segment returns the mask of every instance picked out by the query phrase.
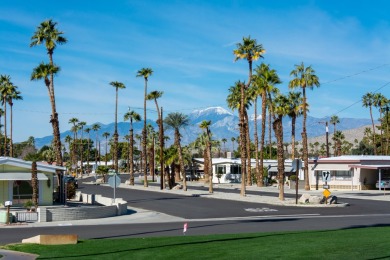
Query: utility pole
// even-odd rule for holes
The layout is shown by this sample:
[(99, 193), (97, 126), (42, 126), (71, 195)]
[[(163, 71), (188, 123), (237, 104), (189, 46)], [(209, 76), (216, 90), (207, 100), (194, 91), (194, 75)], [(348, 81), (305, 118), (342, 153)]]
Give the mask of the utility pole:
[(326, 136), (326, 157), (329, 157), (329, 134), (328, 121), (321, 121), (317, 123), (321, 124), (325, 124)]

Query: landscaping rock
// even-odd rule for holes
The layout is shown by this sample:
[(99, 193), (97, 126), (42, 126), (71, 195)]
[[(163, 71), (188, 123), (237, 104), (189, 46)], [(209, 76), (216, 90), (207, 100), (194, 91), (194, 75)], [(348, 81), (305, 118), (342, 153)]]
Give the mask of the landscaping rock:
[(299, 198), (299, 203), (308, 203), (310, 200), (311, 195), (306, 193), (305, 194), (301, 194), (303, 195)]
[(183, 188), (182, 185), (179, 184), (177, 185), (171, 189), (175, 190), (178, 190)]
[(309, 203), (314, 204), (320, 204), (320, 203), (322, 199), (320, 196), (310, 196), (309, 201)]

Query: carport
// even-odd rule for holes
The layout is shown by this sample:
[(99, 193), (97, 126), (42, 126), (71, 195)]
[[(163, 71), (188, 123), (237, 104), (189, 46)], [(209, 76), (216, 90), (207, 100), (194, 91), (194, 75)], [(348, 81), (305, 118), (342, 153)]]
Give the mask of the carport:
[[(361, 171), (361, 178), (363, 179), (363, 183), (367, 182), (367, 178), (373, 179), (372, 178), (371, 174), (367, 171), (373, 171), (377, 172), (378, 180), (380, 184), (383, 178), (383, 174), (389, 174), (389, 178), (390, 176), (390, 165), (364, 165), (353, 164), (347, 166), (355, 169), (359, 168)], [(381, 186), (379, 184), (379, 190), (381, 190)], [(362, 169), (367, 170), (366, 172), (362, 171)]]

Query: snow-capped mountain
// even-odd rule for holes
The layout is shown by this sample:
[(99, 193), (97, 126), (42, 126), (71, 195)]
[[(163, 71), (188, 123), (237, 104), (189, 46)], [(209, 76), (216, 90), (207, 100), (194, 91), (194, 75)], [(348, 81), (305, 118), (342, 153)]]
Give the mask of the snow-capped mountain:
[[(210, 128), (214, 139), (219, 140), (225, 138), (229, 141), (226, 145), (230, 142), (232, 136), (236, 138), (239, 134), (239, 130), (238, 126), (239, 120), (238, 116), (227, 110), (221, 107), (212, 107), (200, 110), (195, 110), (188, 114), (190, 122), (186, 128), (181, 130), (183, 144), (187, 144), (195, 140), (202, 131), (198, 125), (204, 120), (210, 120), (212, 124)], [(307, 127), (308, 137), (313, 137), (325, 134), (325, 127), (324, 122), (331, 120), (328, 118), (317, 118), (308, 116), (307, 121)], [(370, 119), (340, 118), (340, 122), (337, 126), (337, 130), (344, 130), (356, 128), (371, 124)], [(101, 142), (104, 143), (105, 141), (102, 135), (105, 132), (113, 133), (114, 129), (114, 123), (106, 124), (99, 123), (101, 127), (97, 133)], [(287, 117), (283, 119), (284, 131), (284, 138), (287, 143), (291, 139), (291, 119)], [(121, 121), (118, 125), (118, 133), (121, 141), (128, 134), (129, 128), (129, 123)], [(52, 135), (35, 139), (37, 147), (41, 147), (50, 143), (52, 139)], [(300, 141), (302, 128), (302, 118), (296, 119), (296, 139)], [(141, 134), (141, 130), (143, 126), (143, 122), (134, 122), (134, 134)], [(253, 136), (254, 126), (254, 116), (252, 116), (249, 124), (251, 137)], [(72, 132), (69, 130), (61, 133), (62, 143), (66, 135), (74, 136)], [(172, 137), (168, 144), (173, 143), (173, 134), (172, 130), (166, 130), (165, 135)], [(259, 114), (257, 120), (259, 134), (261, 131), (261, 117)], [(91, 130), (90, 137), (94, 141), (97, 134)], [(157, 129), (156, 123), (148, 120), (148, 122)], [(268, 118), (266, 118), (266, 133), (268, 133)], [(329, 132), (333, 133), (333, 125), (329, 125)], [(83, 137), (87, 138), (86, 133)]]

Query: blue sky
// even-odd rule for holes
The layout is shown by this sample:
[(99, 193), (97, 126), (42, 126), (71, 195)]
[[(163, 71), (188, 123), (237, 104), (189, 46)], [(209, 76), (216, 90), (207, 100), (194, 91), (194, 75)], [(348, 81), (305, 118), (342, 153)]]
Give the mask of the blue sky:
[[(144, 67), (151, 67), (155, 73), (149, 78), (149, 90), (165, 91), (159, 103), (164, 107), (165, 114), (176, 111), (187, 113), (193, 110), (214, 106), (225, 106), (229, 87), (239, 80), (246, 80), (248, 65), (243, 61), (234, 62), (232, 51), (243, 36), (249, 35), (263, 45), (266, 51), (263, 59), (254, 64), (266, 63), (276, 70), (283, 82), (279, 87), (283, 93), (288, 91), (289, 75), (295, 64), (304, 63), (314, 68), (322, 84), (320, 88), (308, 92), (311, 116), (323, 117), (335, 114), (340, 117), (369, 118), (369, 111), (358, 102), (365, 93), (378, 91), (390, 99), (390, 28), (388, 12), (390, 4), (386, 1), (348, 1), (174, 1), (107, 1), (97, 0), (38, 1), (0, 1), (0, 74), (10, 75), (13, 82), (22, 91), (23, 101), (14, 101), (14, 141), (25, 141), (29, 136), (42, 137), (53, 133), (49, 123), (50, 107), (47, 91), (42, 82), (31, 82), (30, 77), (33, 67), (48, 59), (43, 46), (29, 48), (30, 40), (38, 24), (49, 17), (58, 23), (58, 29), (64, 32), (69, 43), (57, 47), (54, 54), (54, 62), (62, 68), (55, 80), (55, 87), (61, 132), (70, 129), (69, 119), (75, 117), (90, 124), (97, 122), (108, 124), (114, 121), (115, 90), (108, 82), (119, 81), (126, 85), (126, 89), (120, 91), (118, 112), (120, 121), (129, 106), (142, 114), (144, 79), (136, 77), (137, 71)], [(148, 118), (156, 118), (154, 103), (149, 102)], [(374, 110), (374, 117), (380, 114)]]

